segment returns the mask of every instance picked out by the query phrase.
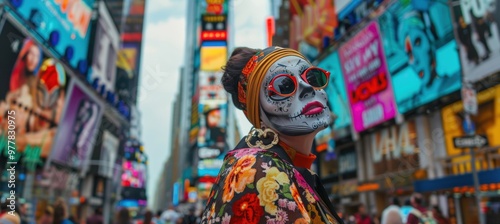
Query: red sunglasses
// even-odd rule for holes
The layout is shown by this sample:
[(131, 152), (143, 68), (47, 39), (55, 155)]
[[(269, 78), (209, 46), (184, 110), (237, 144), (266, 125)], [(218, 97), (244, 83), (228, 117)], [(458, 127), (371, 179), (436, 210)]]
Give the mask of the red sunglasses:
[[(296, 77), (290, 74), (279, 74), (273, 78), (270, 82), (268, 87), (268, 91), (270, 96), (276, 94), (282, 97), (289, 97), (295, 94), (297, 90), (298, 84)], [(330, 72), (316, 67), (310, 67), (303, 72), (300, 76), (303, 80), (317, 90), (325, 88), (329, 82)]]

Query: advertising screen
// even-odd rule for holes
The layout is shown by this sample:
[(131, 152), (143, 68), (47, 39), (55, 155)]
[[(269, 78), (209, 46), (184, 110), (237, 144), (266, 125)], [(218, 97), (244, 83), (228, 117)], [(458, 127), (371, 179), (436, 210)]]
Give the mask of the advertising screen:
[(330, 109), (335, 115), (336, 119), (335, 119), (333, 128), (338, 129), (343, 128), (349, 126), (351, 122), (350, 115), (350, 111), (343, 75), (338, 53), (335, 51), (319, 62), (317, 66), (331, 72), (329, 83), (325, 90), (328, 96), (328, 100)]
[(0, 83), (0, 151), (3, 155), (7, 155), (7, 136), (6, 131), (8, 127), (7, 111), (14, 111), (16, 131), (17, 160), (21, 154), (25, 156), (24, 160), (31, 168), (40, 163), (40, 158), (47, 158), (51, 151), (56, 133), (60, 126), (60, 118), (62, 114), (66, 97), (68, 78), (62, 64), (45, 54), (40, 46), (32, 39), (27, 37), (20, 31), (9, 20), (3, 19), (0, 35)]
[(144, 188), (145, 188), (146, 178), (146, 164), (133, 161), (124, 161), (122, 167), (123, 171), (121, 179), (122, 185), (123, 187)]
[(500, 1), (490, 0), (479, 1), (465, 0), (454, 0), (451, 2), (453, 13), (453, 21), (455, 29), (456, 39), (459, 46), (463, 72), (464, 80), (474, 82), (479, 80), (495, 72), (500, 71), (500, 36)]
[(227, 46), (223, 45), (224, 46), (215, 46), (207, 45), (210, 43), (205, 42), (204, 45), (206, 46), (202, 46), (200, 52), (201, 50), (201, 66), (200, 70), (203, 71), (217, 71), (221, 70), (221, 67), (224, 66), (227, 60)]
[(226, 129), (226, 124), (227, 104), (199, 104), (200, 128), (198, 135), (198, 147), (208, 147), (223, 148), (225, 147)]
[(447, 0), (431, 1), (404, 1), (400, 0), (387, 7), (386, 11), (379, 17), (378, 21), (383, 38), (383, 44), (391, 77), (398, 108), (400, 113), (405, 113), (417, 107), (421, 106), (460, 89), (461, 85), (460, 63), (457, 51), (457, 45), (454, 39), (450, 12)]
[(355, 131), (360, 132), (395, 117), (397, 113), (389, 72), (387, 70), (387, 66), (382, 47), (382, 41), (377, 23), (372, 22), (364, 28), (347, 42), (340, 47), (339, 54), (343, 74), (351, 110), (353, 124)]
[(62, 119), (62, 125), (59, 130), (54, 147), (51, 154), (51, 161), (70, 167), (78, 169), (83, 169), (91, 155), (94, 145), (94, 141), (98, 126), (103, 112), (102, 107), (97, 100), (90, 96), (88, 94), (78, 83), (73, 82), (68, 91), (68, 99)]
[(94, 0), (75, 0), (71, 1), (49, 0), (42, 1), (37, 0), (35, 1), (10, 1), (16, 12), (33, 27), (36, 32), (46, 41), (62, 56), (67, 59), (72, 67), (77, 68), (86, 67), (87, 63), (86, 59), (88, 50), (90, 21), (91, 21)]
[(223, 71), (213, 72), (208, 72), (200, 71), (199, 76), (199, 102), (202, 104), (209, 103), (222, 104), (227, 103), (227, 97), (226, 92), (223, 87), (221, 83), (221, 78), (223, 74)]
[(291, 19), (290, 26), (290, 48), (297, 49), (302, 53), (310, 60), (315, 59), (322, 50), (324, 38), (333, 38), (334, 30), (337, 25), (337, 17), (335, 12), (333, 0), (317, 1), (290, 0), (290, 15)]
[(107, 130), (104, 130), (102, 139), (101, 152), (100, 161), (104, 162), (103, 163), (99, 168), (98, 173), (99, 171), (99, 174), (106, 177), (111, 178), (113, 174), (114, 164), (116, 159), (117, 153), (118, 148), (120, 143), (118, 137), (113, 134)]
[(221, 167), (222, 167), (224, 161), (223, 159), (219, 157), (220, 158), (208, 159), (200, 160), (198, 166), (198, 176), (202, 177), (205, 176), (210, 176), (214, 177), (218, 175)]

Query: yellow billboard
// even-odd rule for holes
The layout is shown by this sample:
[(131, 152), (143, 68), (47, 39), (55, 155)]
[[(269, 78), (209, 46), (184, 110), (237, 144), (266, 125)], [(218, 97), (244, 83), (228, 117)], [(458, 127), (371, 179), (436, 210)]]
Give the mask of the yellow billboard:
[(227, 60), (227, 47), (225, 46), (203, 46), (200, 53), (201, 61), (200, 59), (201, 66), (200, 70), (203, 71), (217, 71), (221, 70), (221, 67), (224, 66)]
[[(485, 90), (477, 94), (478, 112), (476, 116), (471, 116), (476, 128), (476, 133), (486, 135), (489, 141), (489, 146), (496, 146), (500, 145), (500, 85)], [(468, 149), (459, 149), (454, 147), (453, 138), (466, 135), (462, 128), (464, 108), (463, 107), (463, 103), (460, 101), (445, 107), (442, 110), (443, 128), (448, 157), (449, 156), (453, 157), (451, 164), (463, 164), (466, 166), (453, 166), (452, 171), (454, 174), (458, 174), (466, 172), (470, 172), (470, 156), (466, 152), (464, 155), (464, 150), (468, 153)]]

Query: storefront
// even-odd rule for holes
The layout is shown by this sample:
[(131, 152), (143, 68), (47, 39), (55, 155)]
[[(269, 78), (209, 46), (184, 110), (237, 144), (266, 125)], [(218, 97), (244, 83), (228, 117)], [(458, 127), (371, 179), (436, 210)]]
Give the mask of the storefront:
[(367, 192), (370, 204), (377, 214), (381, 213), (389, 204), (389, 199), (396, 196), (402, 202), (409, 198), (413, 190), (412, 182), (418, 174), (423, 172), (419, 168), (420, 163), (416, 124), (415, 120), (411, 120), (398, 125), (394, 125), (364, 136), (363, 139), (367, 150), (364, 155), (367, 168), (367, 173), (366, 178), (358, 187), (358, 191), (363, 192)]
[[(453, 223), (470, 223), (477, 222), (478, 209), (475, 200), (471, 167), (469, 149), (463, 149), (455, 148), (453, 142), (453, 138), (466, 135), (463, 130), (464, 118), (464, 111), (462, 102), (460, 101), (443, 108), (441, 112), (443, 123), (443, 131), (446, 148), (446, 157), (439, 161), (443, 164), (445, 176), (434, 180), (420, 181), (415, 182), (415, 190), (421, 192), (434, 192), (448, 197), (448, 211)], [(481, 134), (488, 138), (490, 144), (480, 149), (476, 149), (476, 169), (478, 173), (480, 188), (482, 195), (482, 211), (486, 213), (487, 220), (498, 220), (500, 217), (499, 205), (500, 195), (498, 190), (500, 183), (500, 156), (499, 152), (500, 146), (500, 85), (498, 85), (481, 92), (477, 94), (478, 111), (477, 115), (471, 115), (471, 119), (475, 127), (476, 134)]]

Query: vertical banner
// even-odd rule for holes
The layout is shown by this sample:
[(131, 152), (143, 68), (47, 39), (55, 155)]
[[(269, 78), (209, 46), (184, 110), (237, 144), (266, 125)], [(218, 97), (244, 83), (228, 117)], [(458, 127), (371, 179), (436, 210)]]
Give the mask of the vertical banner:
[(27, 37), (8, 19), (3, 18), (0, 22), (2, 25), (0, 35), (0, 147), (0, 153), (7, 157), (7, 126), (8, 122), (7, 111), (15, 111), (17, 160), (23, 154), (23, 163), (31, 169), (41, 164), (41, 158), (47, 158), (53, 146), (55, 135), (62, 124), (60, 120), (65, 102), (68, 79), (66, 72), (61, 63), (52, 58), (48, 58), (39, 45), (31, 38)]
[(351, 109), (352, 118), (355, 130), (359, 132), (393, 118), (396, 116), (397, 112), (391, 85), (390, 78), (383, 51), (381, 38), (378, 26), (376, 22), (372, 22), (352, 38), (339, 49), (340, 59)]
[(221, 149), (225, 147), (226, 129), (227, 104), (199, 104), (200, 126), (200, 130), (198, 134), (198, 147), (215, 147)]
[(61, 123), (65, 124), (60, 127), (53, 150), (51, 154), (51, 161), (62, 165), (80, 170), (84, 169), (92, 150), (94, 143), (95, 134), (102, 115), (102, 106), (92, 97), (87, 94), (79, 84), (73, 82), (70, 88), (67, 102)]
[(496, 72), (500, 71), (500, 36), (500, 1), (488, 0), (477, 1), (469, 0), (453, 0), (451, 3), (452, 7), (456, 39), (459, 44), (461, 62), (465, 81), (476, 82)]
[(382, 33), (384, 50), (391, 77), (399, 113), (405, 113), (459, 90), (461, 86), (461, 70), (456, 43), (454, 39), (450, 12), (447, 1), (433, 1), (425, 0), (413, 1), (399, 0), (388, 6), (386, 10), (378, 19), (379, 26)]

